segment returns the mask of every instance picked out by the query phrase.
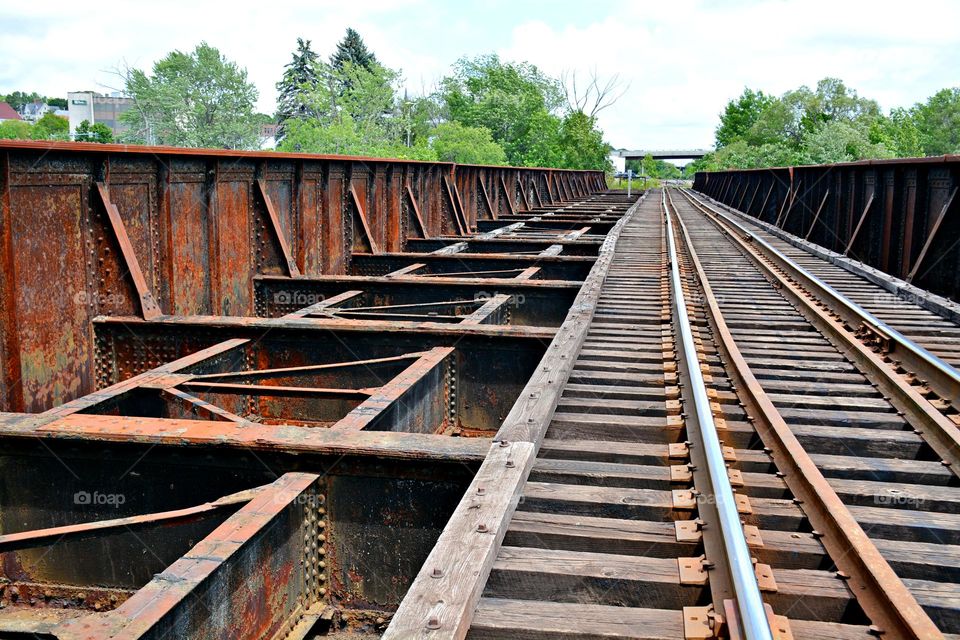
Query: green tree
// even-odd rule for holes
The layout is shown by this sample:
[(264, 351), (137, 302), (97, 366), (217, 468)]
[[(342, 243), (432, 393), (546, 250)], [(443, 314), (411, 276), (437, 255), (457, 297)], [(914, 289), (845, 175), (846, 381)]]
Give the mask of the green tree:
[(472, 127), (484, 127), (490, 131), (494, 140), (504, 148), (509, 164), (522, 165), (555, 166), (559, 159), (556, 147), (556, 138), (560, 130), (560, 119), (557, 115), (563, 102), (562, 93), (558, 82), (542, 73), (534, 65), (502, 62), (494, 53), (473, 59), (461, 59), (454, 66), (454, 73), (442, 81), (441, 95), (450, 119)]
[(243, 149), (255, 148), (260, 138), (253, 107), (258, 95), (255, 86), (247, 80), (247, 71), (223, 57), (217, 49), (202, 41), (191, 53), (173, 51), (154, 65), (152, 77), (135, 68), (126, 74), (126, 91), (134, 100), (134, 106), (120, 117), (131, 129), (125, 137), (131, 142), (180, 146)]
[(42, 101), (44, 98), (35, 92), (28, 93), (20, 91), (14, 91), (3, 96), (0, 100), (6, 102), (17, 111), (20, 112), (25, 105), (37, 101)]
[(319, 81), (315, 87), (304, 95), (305, 104), (310, 116), (290, 119), (286, 124), (287, 133), (279, 146), (279, 150), (360, 155), (387, 155), (408, 157), (411, 152), (402, 152), (406, 128), (402, 118), (397, 117), (396, 85), (399, 80), (399, 73), (375, 63), (369, 68), (347, 61), (341, 70), (319, 61), (315, 66)]
[(33, 126), (28, 122), (21, 120), (5, 120), (0, 122), (0, 139), (29, 139), (33, 138), (32, 132)]
[(316, 89), (319, 79), (317, 71), (318, 55), (310, 49), (311, 41), (297, 38), (297, 51), (293, 54), (291, 62), (286, 65), (282, 79), (276, 85), (278, 92), (277, 125), (278, 123), (277, 142), (281, 142), (284, 134), (284, 124), (292, 118), (303, 118), (309, 115), (307, 104), (309, 94)]
[(465, 126), (458, 122), (447, 122), (439, 125), (434, 129), (430, 144), (435, 153), (438, 160), (446, 162), (453, 162), (467, 164), (478, 164), (501, 165), (506, 163), (506, 155), (503, 149), (493, 140), (489, 131), (485, 128)]
[(897, 157), (918, 157), (924, 155), (920, 131), (913, 113), (909, 110), (902, 108), (896, 108), (891, 111), (889, 116), (880, 115), (870, 126), (869, 139), (872, 144), (881, 144)]
[(46, 103), (51, 107), (62, 109), (68, 109), (68, 104), (66, 98), (46, 98)]
[(88, 120), (83, 120), (76, 128), (74, 137), (76, 141), (80, 141), (102, 143), (109, 143), (113, 142), (113, 137), (111, 129), (102, 123), (98, 123), (91, 125)]
[(912, 110), (919, 133), (924, 153), (928, 155), (940, 155), (956, 153), (960, 152), (960, 87), (942, 89), (929, 98), (926, 103), (919, 104)]
[(612, 168), (609, 158), (611, 146), (603, 140), (603, 132), (597, 128), (596, 118), (589, 116), (582, 111), (573, 111), (566, 115), (561, 123), (558, 139), (560, 158), (559, 167), (574, 169), (591, 169), (608, 171)]
[(869, 158), (879, 158), (894, 156), (883, 144), (875, 144), (870, 141), (870, 132), (864, 124), (847, 120), (838, 119), (826, 122), (816, 129), (805, 134), (803, 142), (803, 164), (817, 164), (846, 162)]
[(716, 129), (715, 134), (717, 148), (721, 148), (739, 139), (744, 138), (759, 119), (764, 110), (777, 99), (760, 91), (754, 91), (746, 87), (742, 94), (737, 98), (728, 102), (723, 112), (720, 116), (720, 123)]
[(796, 102), (795, 96), (787, 96), (774, 100), (765, 107), (742, 139), (749, 145), (756, 146), (771, 144), (795, 145), (799, 143), (801, 132), (795, 104)]
[(331, 57), (331, 65), (338, 71), (342, 71), (347, 63), (357, 66), (364, 67), (369, 70), (378, 62), (374, 54), (368, 50), (361, 36), (353, 28), (347, 28), (344, 38), (337, 44), (335, 52)]
[(802, 104), (803, 113), (802, 118), (803, 128), (807, 133), (815, 130), (819, 124), (835, 121), (858, 122), (868, 124), (880, 114), (879, 106), (875, 101), (859, 97), (856, 91), (849, 88), (839, 79), (827, 77), (819, 81), (816, 90), (812, 92), (803, 87), (805, 99)]
[(640, 175), (645, 176), (650, 176), (652, 171), (654, 170), (654, 161), (652, 155), (648, 153), (640, 162)]
[(52, 112), (48, 112), (41, 117), (32, 127), (31, 135), (34, 139), (45, 140), (65, 140), (69, 139), (69, 123), (67, 119), (53, 114)]

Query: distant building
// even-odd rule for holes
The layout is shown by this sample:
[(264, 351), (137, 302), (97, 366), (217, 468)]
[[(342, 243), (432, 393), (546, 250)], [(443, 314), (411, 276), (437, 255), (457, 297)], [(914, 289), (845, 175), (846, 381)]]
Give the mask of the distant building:
[(0, 102), (0, 121), (9, 120), (21, 120), (23, 119), (17, 111), (6, 102)]
[(260, 130), (259, 134), (260, 140), (260, 150), (274, 150), (276, 147), (276, 137), (278, 128), (278, 124), (273, 123), (260, 124)]
[(120, 115), (133, 106), (133, 100), (115, 92), (108, 97), (95, 92), (86, 91), (84, 92), (69, 92), (67, 99), (68, 103), (69, 131), (71, 136), (75, 135), (76, 128), (86, 119), (92, 125), (100, 122), (110, 128), (115, 137), (125, 132), (128, 128), (120, 121)]
[(626, 159), (620, 155), (620, 150), (612, 150), (608, 157), (614, 169), (614, 173), (624, 173), (626, 169)]
[(48, 112), (54, 111), (54, 109), (47, 104), (39, 101), (35, 101), (23, 105), (21, 112), (22, 118), (28, 122), (35, 123)]

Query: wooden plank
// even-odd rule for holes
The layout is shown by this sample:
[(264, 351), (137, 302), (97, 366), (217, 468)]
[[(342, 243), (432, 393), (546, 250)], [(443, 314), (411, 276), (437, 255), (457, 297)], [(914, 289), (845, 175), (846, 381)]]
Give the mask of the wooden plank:
[(660, 558), (548, 549), (513, 547), (503, 547), (494, 565), (484, 594), (489, 597), (510, 598), (520, 597), (545, 601), (589, 602), (599, 604), (616, 604), (629, 607), (680, 608), (695, 599), (706, 589), (706, 574), (703, 575), (703, 584), (681, 584), (678, 558)]
[(551, 512), (599, 517), (657, 519), (679, 518), (679, 513), (674, 510), (673, 494), (671, 490), (640, 489), (616, 487), (612, 488), (553, 483), (527, 482), (523, 492), (524, 499), (523, 506), (524, 510), (547, 510)]
[(557, 640), (575, 637), (581, 640), (676, 640), (683, 637), (682, 611), (666, 609), (650, 609), (616, 606), (493, 598), (484, 597), (478, 606), (474, 625), (471, 629), (470, 640), (501, 640), (506, 637), (521, 640)]
[[(674, 640), (685, 637), (681, 610), (655, 609), (560, 602), (550, 602), (484, 597), (479, 603), (474, 624), (469, 635), (470, 640), (502, 640), (507, 637), (516, 640), (566, 640), (572, 637), (582, 640)], [(874, 637), (867, 626), (818, 621), (791, 619), (790, 623), (794, 637), (806, 640), (867, 640)]]
[(417, 638), (462, 638), (466, 635), (476, 605), (511, 517), (520, 498), (520, 491), (535, 457), (534, 444), (527, 442), (498, 443), (492, 445), (487, 456), (411, 586), (382, 638), (386, 640), (407, 640)]
[(668, 521), (649, 521), (524, 511), (517, 511), (513, 517), (503, 544), (510, 546), (538, 547), (609, 554), (663, 557), (691, 557), (697, 555), (695, 542), (678, 542), (675, 523)]
[[(621, 230), (641, 203), (639, 199), (613, 227), (605, 239), (592, 268), (552, 343), (556, 348), (550, 349), (521, 393), (497, 434), (497, 440), (407, 593), (382, 638), (394, 640), (425, 637), (464, 638), (470, 626), (474, 611), (517, 502), (576, 356), (584, 339)], [(489, 532), (476, 538), (479, 523)], [(513, 466), (504, 466), (508, 458), (513, 460)]]

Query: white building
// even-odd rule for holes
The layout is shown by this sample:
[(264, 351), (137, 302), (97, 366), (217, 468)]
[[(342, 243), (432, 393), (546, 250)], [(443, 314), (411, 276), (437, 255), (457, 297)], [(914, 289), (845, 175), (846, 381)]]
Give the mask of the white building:
[(56, 110), (48, 105), (48, 104), (37, 101), (23, 105), (22, 114), (23, 119), (34, 124), (47, 113), (55, 111)]
[(92, 91), (84, 91), (82, 92), (69, 92), (67, 97), (69, 118), (69, 130), (71, 137), (75, 134), (76, 128), (86, 119), (91, 125), (101, 123), (109, 127), (115, 136), (125, 132), (127, 127), (120, 121), (120, 115), (133, 106), (133, 100), (115, 91), (108, 97)]
[(626, 171), (626, 159), (620, 153), (622, 149), (618, 150), (614, 150), (609, 153), (608, 157), (614, 169), (614, 173), (622, 173)]

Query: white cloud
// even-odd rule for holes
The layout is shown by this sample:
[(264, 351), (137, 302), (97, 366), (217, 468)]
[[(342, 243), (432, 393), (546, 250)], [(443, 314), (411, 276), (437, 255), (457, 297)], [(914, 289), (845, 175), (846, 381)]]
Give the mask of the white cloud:
[(955, 65), (960, 49), (960, 39), (954, 26), (960, 23), (960, 4), (943, 1), (926, 3), (923, 11), (905, 10), (902, 2), (829, 2), (825, 0), (741, 2), (699, 2), (689, 1), (651, 4), (634, 2), (591, 24), (552, 28), (540, 20), (514, 26), (510, 45), (499, 51), (506, 58), (530, 60), (553, 75), (567, 69), (597, 69), (602, 76), (617, 73), (630, 83), (630, 89), (616, 106), (601, 114), (600, 123), (614, 146), (667, 148), (710, 146), (717, 117), (727, 100), (739, 94), (744, 86), (779, 94), (803, 84), (813, 85), (821, 78), (834, 75), (887, 108), (915, 103), (942, 87), (960, 84)]

